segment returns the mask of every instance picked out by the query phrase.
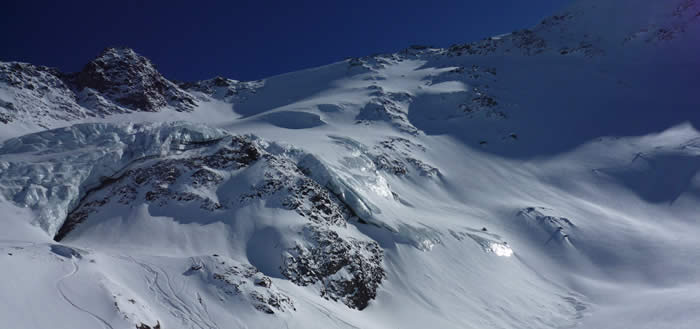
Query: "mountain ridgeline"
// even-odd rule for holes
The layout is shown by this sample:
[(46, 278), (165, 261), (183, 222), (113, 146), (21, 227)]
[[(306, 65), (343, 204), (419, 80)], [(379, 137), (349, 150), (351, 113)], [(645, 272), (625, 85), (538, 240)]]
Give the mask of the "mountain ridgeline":
[(12, 327), (131, 328), (625, 328), (693, 328), (700, 319), (698, 248), (700, 193), (700, 100), (697, 95), (700, 72), (700, 0), (578, 0), (532, 28), (443, 48), (416, 45), (394, 53), (355, 58), (311, 69), (245, 82), (220, 77), (191, 83), (169, 80), (146, 58), (127, 48), (107, 48), (79, 72), (65, 73), (53, 68), (18, 62), (0, 62), (0, 263), (0, 295), (13, 303), (0, 308), (0, 322)]

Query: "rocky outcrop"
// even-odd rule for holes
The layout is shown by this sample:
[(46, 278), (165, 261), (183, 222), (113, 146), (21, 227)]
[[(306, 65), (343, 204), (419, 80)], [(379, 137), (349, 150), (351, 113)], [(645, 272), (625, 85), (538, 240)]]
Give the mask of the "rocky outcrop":
[[(188, 207), (188, 213), (200, 211), (205, 216), (227, 216), (227, 211), (233, 211), (254, 202), (263, 202), (265, 206), (293, 212), (305, 219), (303, 239), (280, 250), (281, 265), (278, 272), (297, 285), (313, 287), (325, 298), (342, 302), (351, 308), (364, 309), (374, 297), (384, 277), (383, 251), (375, 241), (348, 235), (346, 227), (349, 221), (357, 221), (352, 210), (339, 197), (313, 179), (309, 172), (299, 167), (294, 157), (284, 152), (280, 153), (266, 149), (267, 144), (252, 136), (227, 136), (209, 141), (183, 142), (170, 146), (179, 150), (172, 155), (147, 157), (134, 162), (115, 176), (102, 179), (102, 184), (92, 189), (69, 214), (55, 238), (61, 240), (77, 227), (111, 207), (132, 207), (139, 204), (146, 204), (159, 210), (174, 207)], [(257, 180), (250, 188), (237, 196), (230, 193), (218, 194), (224, 186), (230, 186), (239, 174)], [(274, 298), (257, 292), (250, 297), (259, 301), (261, 311), (271, 313), (289, 301), (278, 296)], [(247, 264), (214, 274), (214, 278), (227, 284), (231, 291), (235, 294), (237, 281), (227, 278), (231, 275), (248, 274)], [(269, 279), (262, 277), (255, 280), (255, 285), (265, 287), (270, 285)]]
[(199, 268), (195, 270), (191, 269), (188, 271), (199, 271), (203, 272), (203, 276), (216, 287), (226, 296), (237, 296), (250, 302), (256, 310), (264, 313), (271, 314), (278, 312), (287, 312), (296, 311), (293, 300), (286, 294), (280, 291), (272, 282), (270, 278), (251, 265), (243, 264), (221, 256), (213, 256), (212, 262), (207, 262), (203, 265), (197, 265)]
[(362, 241), (351, 238), (343, 238), (336, 232), (316, 226), (311, 229), (312, 242), (310, 246), (298, 245), (289, 251), (282, 273), (293, 282), (302, 286), (317, 284), (320, 288), (321, 296), (328, 299), (341, 301), (349, 307), (361, 310), (367, 307), (370, 301), (376, 297), (376, 292), (385, 275), (384, 269), (382, 267), (383, 252), (377, 243), (373, 241)]
[(349, 219), (354, 217), (352, 209), (327, 189), (312, 179), (292, 161), (269, 155), (262, 158), (268, 163), (264, 181), (252, 188), (253, 192), (244, 195), (240, 201), (245, 202), (260, 198), (268, 198), (268, 207), (270, 199), (280, 199), (282, 207), (296, 212), (301, 216), (309, 220), (305, 233), (306, 241), (287, 250), (281, 273), (294, 283), (303, 286), (317, 286), (322, 297), (336, 301), (340, 301), (352, 308), (363, 309), (376, 297), (376, 292), (386, 273), (382, 267), (383, 251), (376, 242), (341, 235), (337, 229), (346, 226)]
[(79, 90), (87, 88), (97, 91), (109, 99), (131, 110), (153, 112), (169, 106), (179, 111), (191, 111), (196, 105), (194, 97), (188, 93), (180, 89), (177, 85), (163, 77), (149, 60), (127, 48), (108, 48), (76, 74), (68, 75), (68, 80), (75, 84)]
[(682, 0), (675, 8), (671, 14), (671, 19), (665, 22), (661, 23), (654, 22), (646, 26), (640, 27), (640, 29), (632, 33), (625, 38), (625, 43), (637, 41), (642, 41), (646, 43), (650, 43), (669, 42), (681, 36), (693, 28), (697, 28), (697, 25), (700, 24), (700, 1), (694, 0)]
[(415, 170), (422, 176), (432, 177), (441, 175), (439, 169), (415, 157), (415, 154), (419, 154), (426, 151), (425, 146), (413, 142), (405, 138), (399, 137), (388, 137), (374, 146), (371, 152), (374, 163), (379, 170), (383, 170), (398, 176), (403, 176)]
[(265, 84), (261, 81), (244, 82), (220, 77), (216, 77), (211, 79), (193, 82), (182, 82), (178, 83), (179, 87), (194, 94), (200, 93), (207, 97), (198, 97), (203, 101), (208, 101), (209, 99), (213, 99), (230, 102), (243, 101), (256, 93), (256, 90)]
[(44, 120), (48, 118), (56, 120), (73, 120), (88, 117), (90, 113), (77, 104), (76, 96), (67, 83), (62, 80), (62, 75), (58, 70), (42, 66), (36, 66), (31, 64), (15, 62), (4, 63), (0, 62), (0, 85), (5, 84), (10, 87), (6, 98), (0, 97), (0, 122), (6, 124), (18, 120)]
[(154, 326), (150, 326), (146, 324), (142, 323), (138, 325), (136, 325), (136, 329), (161, 329), (160, 323), (158, 321)]
[[(108, 48), (86, 65), (79, 73), (65, 73), (53, 68), (17, 62), (0, 62), (0, 89), (6, 89), (5, 93), (0, 93), (0, 125), (18, 121), (44, 128), (50, 128), (63, 122), (137, 111), (156, 112), (168, 108), (178, 111), (193, 111), (199, 102), (214, 99), (229, 101), (243, 99), (262, 86), (262, 82), (241, 82), (228, 79), (218, 78), (196, 82), (177, 84), (167, 79), (159, 72), (151, 61), (128, 48)], [(191, 93), (198, 93), (205, 96), (195, 96)]]

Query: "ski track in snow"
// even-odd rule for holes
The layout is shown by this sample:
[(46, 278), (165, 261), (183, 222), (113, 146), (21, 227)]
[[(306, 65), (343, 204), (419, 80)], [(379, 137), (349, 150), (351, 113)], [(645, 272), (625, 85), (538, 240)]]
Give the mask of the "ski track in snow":
[(89, 311), (84, 308), (79, 306), (68, 297), (62, 287), (64, 281), (74, 276), (79, 270), (79, 266), (72, 256), (70, 261), (73, 267), (72, 271), (64, 276), (56, 282), (56, 288), (63, 300), (79, 311), (88, 315), (100, 323), (103, 328), (113, 329), (113, 327), (105, 320), (96, 314)]
[[(531, 28), (450, 48), (412, 47), (400, 52), (362, 57), (246, 83), (222, 78), (179, 84), (162, 77), (148, 61), (131, 50), (112, 48), (104, 62), (116, 64), (103, 76), (133, 100), (164, 98), (146, 113), (118, 102), (122, 95), (76, 89), (60, 75), (28, 63), (0, 63), (0, 263), (8, 269), (0, 275), (0, 296), (19, 305), (0, 305), (0, 327), (37, 327), (36, 323), (100, 322), (90, 328), (114, 329), (128, 320), (160, 323), (163, 329), (286, 328), (409, 328), (473, 326), (477, 328), (599, 328), (610, 319), (623, 319), (619, 328), (695, 328), (700, 300), (696, 279), (700, 276), (697, 209), (700, 202), (700, 119), (694, 83), (700, 75), (694, 57), (677, 55), (700, 53), (700, 0), (572, 0), (573, 5)], [(209, 261), (203, 255), (224, 256), (258, 272), (246, 278), (259, 295), (245, 293), (229, 300), (211, 268), (190, 276), (189, 265)], [(82, 293), (100, 280), (115, 279), (114, 299)], [(377, 250), (365, 249), (373, 261), (355, 262), (364, 253), (349, 241), (378, 243)], [(54, 313), (43, 301), (56, 300), (56, 291), (66, 303), (67, 314)], [(46, 267), (46, 245), (63, 261)], [(166, 85), (173, 98), (147, 83), (153, 78)], [(363, 311), (346, 304), (351, 298), (363, 299)], [(76, 250), (49, 240), (65, 238)], [(85, 258), (71, 256), (79, 250), (91, 250)], [(344, 225), (328, 224), (323, 212)], [(63, 236), (54, 234), (70, 219)], [(35, 279), (27, 269), (42, 269)], [(468, 236), (478, 244), (460, 244)], [(252, 146), (239, 155), (237, 146)]]
[[(136, 260), (133, 256), (118, 256), (116, 257), (137, 264), (147, 272), (152, 275), (152, 278), (146, 278), (147, 285), (158, 301), (169, 309), (173, 316), (180, 319), (184, 323), (189, 323), (190, 327), (204, 329), (217, 329), (219, 328), (211, 318), (205, 309), (193, 311), (183, 299), (178, 294), (173, 287), (171, 280), (166, 271), (154, 264), (149, 264), (145, 262)], [(167, 287), (167, 292), (160, 283), (162, 276), (165, 280), (165, 287)], [(197, 305), (200, 303), (191, 303), (191, 305)]]
[[(337, 325), (341, 325), (347, 328), (362, 329), (343, 320), (336, 316), (329, 310), (325, 307), (311, 300), (306, 299), (305, 301), (315, 308), (314, 309), (318, 311)], [(340, 326), (337, 327), (340, 328)]]

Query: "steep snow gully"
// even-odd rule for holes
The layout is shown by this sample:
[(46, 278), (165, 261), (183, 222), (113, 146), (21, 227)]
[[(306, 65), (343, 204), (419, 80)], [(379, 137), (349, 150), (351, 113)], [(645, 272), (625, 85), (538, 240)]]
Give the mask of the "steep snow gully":
[(109, 48), (75, 74), (26, 63), (0, 63), (0, 264), (1, 328), (419, 328), (696, 328), (700, 318), (700, 264), (700, 131), (700, 100), (696, 96), (700, 71), (700, 0), (578, 0), (532, 28), (447, 48), (414, 46), (396, 53), (363, 57), (249, 82), (222, 78), (182, 83), (167, 80), (149, 60), (127, 48)]

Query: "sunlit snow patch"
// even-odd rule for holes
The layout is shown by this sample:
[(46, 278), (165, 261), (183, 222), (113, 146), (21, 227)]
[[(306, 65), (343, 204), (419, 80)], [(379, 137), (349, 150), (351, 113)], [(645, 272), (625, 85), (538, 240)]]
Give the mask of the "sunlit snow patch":
[(450, 231), (453, 236), (459, 240), (461, 240), (466, 237), (470, 238), (478, 244), (485, 252), (494, 254), (501, 257), (510, 257), (513, 255), (513, 251), (507, 243), (483, 237), (479, 235), (470, 233)]
[(345, 181), (354, 188), (371, 191), (382, 197), (386, 198), (393, 197), (387, 181), (377, 170), (376, 165), (368, 154), (368, 150), (366, 146), (356, 141), (349, 138), (333, 136), (329, 136), (336, 143), (343, 146), (350, 151), (350, 155), (343, 157), (340, 162), (343, 168), (339, 168), (338, 173), (341, 179)]
[(508, 257), (512, 256), (513, 252), (513, 251), (507, 244), (503, 243), (491, 242), (493, 243), (490, 243), (489, 247), (491, 251), (492, 252), (498, 256), (504, 257)]
[(418, 248), (424, 251), (430, 251), (435, 245), (436, 244), (432, 241), (428, 239), (427, 239), (420, 242)]

